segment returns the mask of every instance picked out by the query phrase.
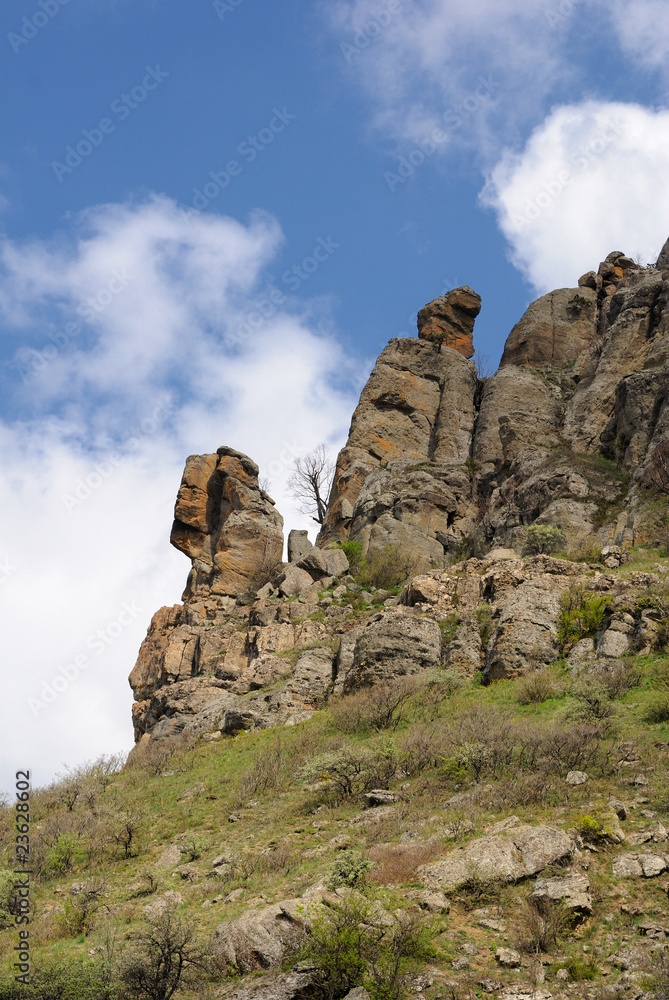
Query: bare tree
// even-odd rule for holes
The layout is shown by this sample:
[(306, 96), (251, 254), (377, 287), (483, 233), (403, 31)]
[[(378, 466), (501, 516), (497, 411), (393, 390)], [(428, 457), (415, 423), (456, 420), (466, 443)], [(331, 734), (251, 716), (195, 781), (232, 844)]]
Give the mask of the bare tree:
[(150, 922), (147, 928), (135, 936), (135, 948), (126, 959), (121, 974), (121, 979), (129, 995), (144, 1000), (169, 1000), (179, 988), (208, 967), (205, 953), (195, 941), (193, 927), (168, 911)]
[(294, 497), (299, 501), (301, 513), (308, 514), (321, 525), (324, 521), (327, 501), (330, 490), (334, 473), (334, 464), (330, 459), (326, 444), (320, 444), (315, 449), (304, 456), (295, 459), (293, 471), (288, 481), (288, 487)]

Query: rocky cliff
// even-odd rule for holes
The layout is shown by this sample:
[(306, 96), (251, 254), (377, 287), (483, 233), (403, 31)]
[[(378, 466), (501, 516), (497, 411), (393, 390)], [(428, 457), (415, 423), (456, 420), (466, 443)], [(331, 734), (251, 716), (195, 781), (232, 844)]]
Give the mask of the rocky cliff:
[[(598, 632), (570, 655), (587, 660), (650, 647), (655, 626), (652, 614), (629, 616), (630, 597), (658, 582), (653, 571), (621, 580), (607, 571), (623, 563), (628, 547), (665, 539), (664, 489), (669, 487), (669, 368), (669, 240), (655, 267), (643, 267), (616, 251), (572, 288), (556, 290), (532, 303), (508, 336), (498, 372), (481, 379), (472, 360), (474, 323), (480, 309), (479, 295), (465, 286), (433, 301), (418, 313), (418, 338), (392, 339), (379, 357), (355, 409), (347, 442), (338, 458), (325, 520), (316, 547), (301, 533), (291, 533), (288, 564), (282, 564), (282, 518), (258, 482), (258, 467), (246, 456), (224, 446), (216, 454), (188, 457), (176, 505), (171, 541), (193, 562), (182, 604), (156, 613), (131, 675), (136, 737), (144, 743), (182, 733), (231, 733), (304, 719), (329, 697), (392, 678), (446, 666), (469, 676), (482, 669), (484, 680), (515, 676), (570, 651), (558, 638), (561, 596), (576, 585), (607, 597), (607, 615)], [(409, 579), (401, 594), (374, 577), (375, 560), (406, 565)], [(559, 547), (559, 560), (545, 552)]]

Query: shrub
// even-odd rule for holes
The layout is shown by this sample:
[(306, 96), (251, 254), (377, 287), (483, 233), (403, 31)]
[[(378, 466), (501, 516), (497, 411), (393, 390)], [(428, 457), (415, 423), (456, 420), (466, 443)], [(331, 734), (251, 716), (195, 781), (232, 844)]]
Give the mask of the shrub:
[(669, 693), (662, 692), (654, 695), (647, 707), (644, 717), (646, 721), (654, 724), (659, 723), (669, 722)]
[(612, 598), (608, 595), (601, 596), (585, 589), (581, 585), (577, 585), (566, 592), (561, 599), (561, 609), (558, 621), (557, 638), (563, 652), (582, 638), (595, 635), (603, 625)]
[(359, 566), (363, 556), (363, 548), (362, 543), (353, 541), (346, 541), (337, 546), (343, 550), (348, 560), (350, 568), (353, 570)]
[(488, 603), (484, 603), (475, 609), (475, 615), (478, 625), (481, 644), (484, 650), (485, 650), (492, 635), (495, 629), (492, 613), (492, 609)]
[(590, 958), (589, 960), (572, 959), (567, 968), (569, 975), (571, 981), (592, 981), (597, 977), (598, 969), (594, 959)]
[(543, 703), (550, 698), (564, 693), (564, 688), (558, 684), (554, 670), (547, 668), (542, 668), (533, 671), (522, 677), (518, 683), (516, 691), (517, 702), (523, 705)]
[(528, 551), (532, 554), (548, 554), (556, 551), (564, 545), (565, 539), (561, 530), (557, 527), (553, 525), (542, 525), (534, 524), (528, 527), (526, 535), (526, 544)]
[(380, 926), (375, 913), (375, 906), (368, 900), (356, 894), (314, 921), (311, 934), (299, 957), (305, 963), (314, 970), (314, 994), (322, 1000), (338, 1000), (354, 988), (365, 986), (373, 1000), (401, 1000), (407, 993), (409, 974), (417, 961), (428, 957), (428, 947), (423, 934), (414, 920), (396, 920), (391, 928)]
[(542, 900), (530, 897), (524, 903), (520, 910), (518, 921), (516, 946), (521, 950), (535, 955), (544, 952), (549, 952), (557, 945), (559, 938), (569, 929), (569, 920), (563, 906), (551, 900)]
[(397, 726), (402, 719), (407, 705), (417, 686), (417, 681), (411, 677), (404, 677), (397, 680), (379, 683), (365, 688), (334, 703), (330, 709), (331, 720), (336, 729), (346, 732), (374, 729), (378, 730)]
[(63, 910), (61, 921), (71, 936), (75, 937), (81, 934), (88, 935), (90, 931), (93, 919), (102, 904), (102, 898), (106, 890), (106, 883), (101, 879), (91, 879), (71, 888), (71, 898), (66, 898), (63, 904)]
[(31, 969), (29, 986), (16, 982), (13, 975), (7, 977), (0, 975), (0, 997), (4, 1000), (118, 1000), (122, 997), (119, 986), (111, 981), (108, 971), (89, 961), (59, 958), (61, 959), (35, 959)]
[(571, 693), (577, 700), (577, 709), (575, 714), (581, 717), (602, 720), (609, 718), (615, 713), (616, 709), (605, 686), (601, 682), (598, 677), (590, 675), (582, 675), (572, 684)]
[(433, 725), (427, 725), (423, 723), (417, 723), (410, 728), (400, 741), (399, 745), (403, 769), (411, 776), (421, 773), (425, 769), (438, 767), (443, 758), (444, 737), (442, 731)]
[(429, 843), (405, 843), (377, 845), (370, 850), (370, 857), (375, 866), (370, 878), (375, 882), (381, 885), (401, 885), (412, 881), (417, 868), (429, 862), (443, 851), (443, 847), (437, 841)]
[(12, 925), (14, 921), (15, 905), (15, 883), (16, 877), (14, 872), (4, 869), (0, 870), (0, 930)]
[(144, 1000), (170, 1000), (179, 987), (196, 978), (201, 971), (207, 967), (205, 952), (196, 944), (193, 928), (184, 922), (172, 912), (168, 912), (150, 923), (147, 928), (136, 935), (130, 954), (126, 956), (121, 968), (120, 977), (128, 997), (135, 997)]
[(55, 843), (46, 850), (44, 866), (46, 874), (58, 876), (65, 874), (77, 868), (84, 867), (88, 860), (88, 854), (84, 841), (74, 832), (66, 832), (59, 835)]
[(651, 952), (648, 961), (648, 974), (646, 980), (643, 984), (650, 992), (649, 995), (656, 1000), (669, 1000), (669, 955), (664, 949), (659, 949)]
[(384, 546), (381, 550), (375, 550), (361, 558), (357, 566), (357, 578), (359, 583), (366, 588), (374, 587), (390, 591), (405, 583), (408, 578), (417, 573), (420, 567), (420, 561), (413, 552), (402, 547), (402, 546)]
[(578, 817), (576, 821), (576, 828), (578, 832), (584, 840), (590, 843), (594, 843), (604, 838), (606, 834), (604, 827), (600, 820), (594, 816), (589, 814), (585, 814)]
[(328, 781), (344, 796), (367, 790), (377, 785), (386, 784), (395, 774), (399, 761), (399, 752), (392, 740), (376, 745), (347, 745), (319, 754), (302, 766), (298, 773), (298, 778), (307, 782)]
[(353, 888), (355, 886), (359, 887), (366, 882), (368, 872), (374, 867), (371, 861), (358, 852), (347, 849), (339, 853), (332, 864), (326, 880), (327, 887), (331, 890), (341, 887)]

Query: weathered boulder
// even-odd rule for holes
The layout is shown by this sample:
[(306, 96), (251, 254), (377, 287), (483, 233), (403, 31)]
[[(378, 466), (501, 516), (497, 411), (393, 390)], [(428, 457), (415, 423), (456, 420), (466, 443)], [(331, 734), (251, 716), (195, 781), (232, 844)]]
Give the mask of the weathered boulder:
[(574, 853), (574, 844), (563, 831), (547, 826), (520, 826), (509, 831), (507, 835), (489, 836), (475, 839), (463, 847), (448, 854), (442, 859), (423, 866), (418, 870), (419, 876), (429, 890), (451, 892), (477, 878), (492, 879), (502, 882), (513, 882), (539, 872), (548, 865), (570, 859)]
[(566, 908), (576, 913), (586, 915), (592, 912), (592, 897), (589, 893), (589, 880), (584, 874), (571, 873), (561, 877), (537, 880), (530, 898), (540, 901), (544, 900), (561, 902)]
[(417, 321), (419, 339), (428, 340), (454, 349), (469, 359), (474, 355), (473, 334), (475, 320), (481, 310), (481, 297), (468, 286), (461, 286), (433, 300), (419, 311)]
[(553, 581), (539, 579), (524, 582), (509, 594), (503, 605), (496, 630), (491, 640), (484, 667), (484, 676), (490, 680), (514, 677), (535, 668), (537, 664), (552, 662), (557, 656), (559, 651), (556, 639), (557, 623), (560, 612), (560, 584)]
[(311, 575), (304, 569), (290, 562), (284, 569), (279, 577), (278, 584), (280, 593), (286, 597), (294, 597), (305, 593), (314, 585), (314, 581)]
[(286, 974), (263, 976), (261, 980), (238, 988), (226, 994), (227, 1000), (308, 1000), (313, 994), (313, 986), (314, 976), (312, 972), (291, 972)]
[[(405, 473), (412, 464), (465, 462), (469, 456), (475, 413), (477, 382), (474, 365), (454, 349), (430, 341), (405, 338), (391, 340), (379, 357), (354, 412), (347, 442), (338, 457), (328, 509), (320, 538), (320, 544), (347, 538), (358, 498), (369, 475), (397, 460), (402, 460)], [(401, 496), (402, 490), (397, 484), (384, 492)], [(431, 471), (425, 465), (424, 471), (428, 477)], [(395, 503), (391, 500), (385, 510)]]
[(624, 854), (616, 858), (613, 863), (613, 875), (617, 878), (638, 877), (642, 876), (648, 878), (657, 877), (669, 868), (669, 858), (664, 855), (647, 853), (639, 854)]
[(343, 688), (345, 693), (383, 681), (415, 674), (439, 666), (441, 657), (441, 632), (436, 622), (412, 614), (392, 612), (374, 617), (358, 634), (355, 645), (352, 664), (343, 681)]
[(473, 459), (487, 470), (495, 470), (511, 463), (525, 449), (555, 448), (559, 442), (558, 433), (561, 421), (561, 404), (546, 383), (534, 372), (508, 364), (485, 382), (479, 415), (476, 425), (473, 448)]
[(272, 500), (259, 486), (257, 465), (245, 455), (227, 447), (220, 447), (215, 455), (190, 456), (187, 460), (175, 508), (175, 518), (171, 535), (172, 544), (191, 558), (193, 565), (184, 594), (184, 600), (213, 595), (239, 596), (256, 583), (256, 590), (266, 579), (260, 579), (280, 563), (283, 547), (283, 521)]
[(305, 940), (310, 915), (318, 908), (318, 904), (300, 899), (292, 899), (257, 910), (246, 911), (235, 919), (221, 923), (216, 929), (212, 945), (213, 957), (221, 968), (231, 968), (243, 973), (250, 973), (259, 970), (279, 967), (287, 951), (296, 950)]

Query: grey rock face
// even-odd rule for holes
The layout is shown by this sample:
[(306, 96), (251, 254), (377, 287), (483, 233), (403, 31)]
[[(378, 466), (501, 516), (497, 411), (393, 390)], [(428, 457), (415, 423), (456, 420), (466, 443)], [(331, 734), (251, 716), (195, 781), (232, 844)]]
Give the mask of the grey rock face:
[(343, 688), (345, 693), (383, 681), (418, 673), (440, 664), (441, 654), (441, 632), (436, 622), (409, 614), (392, 612), (371, 621), (359, 634), (355, 644), (352, 664), (343, 681)]
[(508, 337), (500, 365), (560, 365), (573, 361), (594, 342), (597, 334), (597, 294), (592, 288), (582, 287), (559, 289), (541, 297), (531, 304), (522, 318), (514, 327)]

